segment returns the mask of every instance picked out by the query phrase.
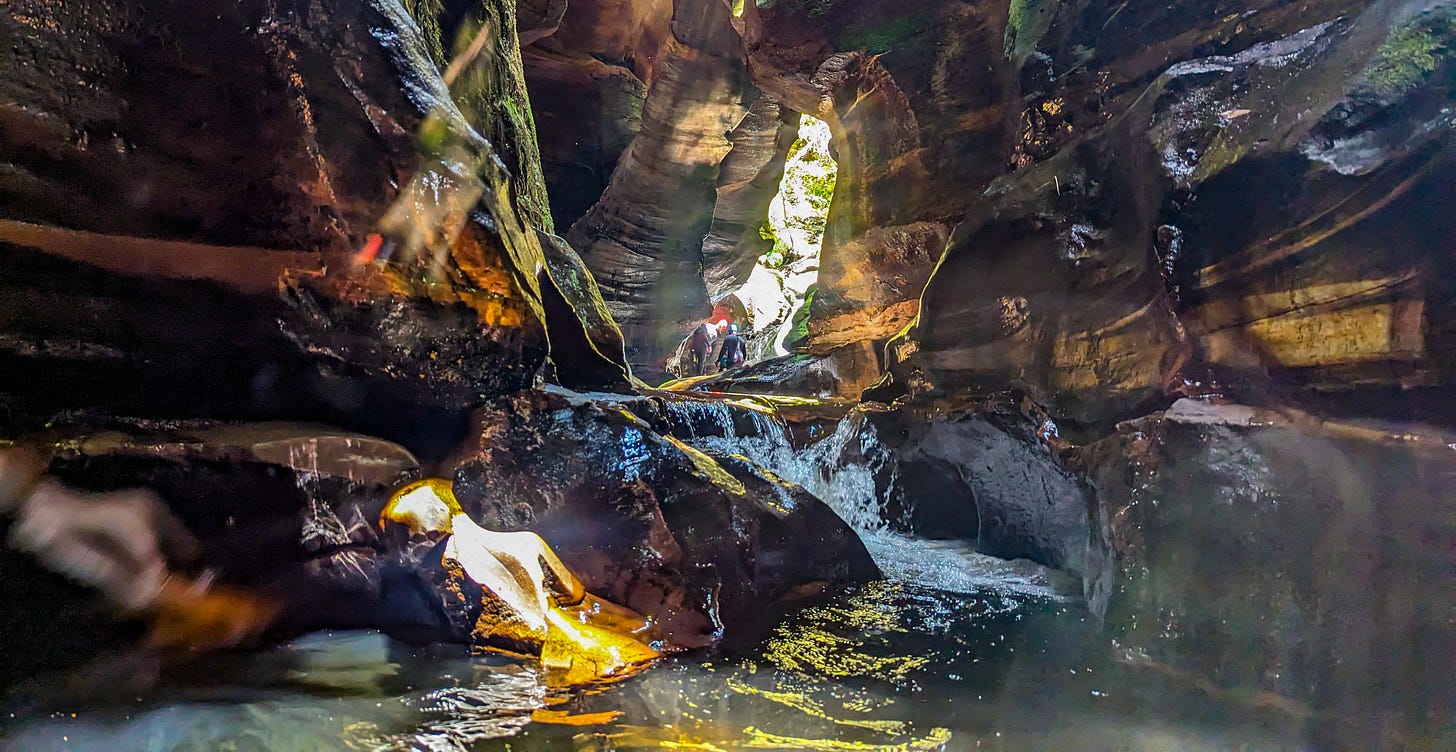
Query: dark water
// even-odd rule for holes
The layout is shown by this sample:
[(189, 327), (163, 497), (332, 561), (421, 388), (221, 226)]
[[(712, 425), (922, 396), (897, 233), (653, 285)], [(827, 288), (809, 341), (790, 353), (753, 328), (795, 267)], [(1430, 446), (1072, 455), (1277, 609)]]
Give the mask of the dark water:
[(551, 691), (529, 664), (407, 648), (372, 633), (317, 634), (264, 653), (215, 657), (163, 673), (155, 686), (144, 688), (147, 665), (120, 657), (80, 675), (83, 681), (46, 687), (48, 709), (22, 709), (8, 721), (2, 746), (17, 750), (304, 750), (791, 749), (824, 750), (1020, 749), (1190, 750), (1299, 748), (1296, 721), (1227, 705), (1158, 673), (1120, 663), (1055, 574), (1029, 563), (1000, 561), (945, 544), (868, 533), (867, 540), (888, 578), (835, 596), (782, 622), (756, 644), (730, 654), (679, 656), (621, 683), (593, 690)]

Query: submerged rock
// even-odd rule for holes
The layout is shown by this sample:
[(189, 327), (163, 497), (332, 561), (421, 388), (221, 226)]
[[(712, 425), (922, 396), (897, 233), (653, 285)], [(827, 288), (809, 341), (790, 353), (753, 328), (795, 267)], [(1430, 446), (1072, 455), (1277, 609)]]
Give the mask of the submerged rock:
[(1134, 663), (1171, 666), (1248, 698), (1265, 691), (1326, 713), (1313, 732), (1319, 743), (1344, 747), (1352, 738), (1381, 740), (1380, 746), (1401, 746), (1444, 727), (1456, 702), (1447, 677), (1456, 640), (1448, 595), (1456, 585), (1456, 558), (1451, 547), (1456, 464), (1452, 437), (1430, 427), (1336, 423), (1236, 405), (1211, 405), (1182, 400), (1162, 414), (1120, 424), (1117, 434), (1080, 450), (1098, 499), (1085, 581), (1089, 604)]

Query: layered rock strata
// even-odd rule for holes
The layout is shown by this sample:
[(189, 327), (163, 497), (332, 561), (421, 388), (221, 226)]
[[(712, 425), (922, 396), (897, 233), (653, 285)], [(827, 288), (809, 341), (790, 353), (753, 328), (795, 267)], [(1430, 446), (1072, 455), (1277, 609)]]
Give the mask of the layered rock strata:
[[(0, 19), (18, 44), (3, 86), (0, 206), (4, 254), (6, 394), (34, 417), (59, 409), (88, 407), (154, 417), (325, 417), (342, 422), (371, 409), (457, 409), (536, 382), (551, 339), (589, 342), (554, 369), (563, 380), (593, 387), (627, 383), (619, 337), (597, 308), (569, 247), (543, 251), (533, 225), (549, 228), (532, 134), (497, 109), (470, 106), (474, 101), (525, 98), (514, 48), (462, 60), (451, 90), (430, 57), (429, 41), (397, 2), (330, 2), (300, 10), (264, 2), (233, 5), (220, 16), (179, 2), (144, 7), (118, 1), (101, 10), (19, 3)], [(497, 139), (515, 175), (506, 172), (484, 133)], [(511, 15), (495, 7), (495, 30), (512, 29)], [(555, 315), (547, 316), (543, 297), (553, 297)]]

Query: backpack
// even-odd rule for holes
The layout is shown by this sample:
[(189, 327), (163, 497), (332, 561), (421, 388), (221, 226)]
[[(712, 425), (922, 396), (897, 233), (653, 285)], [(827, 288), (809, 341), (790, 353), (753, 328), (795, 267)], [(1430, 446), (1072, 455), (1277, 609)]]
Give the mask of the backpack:
[(744, 363), (746, 354), (746, 342), (736, 334), (731, 334), (724, 342), (718, 361), (719, 367), (725, 369), (732, 366), (739, 366)]

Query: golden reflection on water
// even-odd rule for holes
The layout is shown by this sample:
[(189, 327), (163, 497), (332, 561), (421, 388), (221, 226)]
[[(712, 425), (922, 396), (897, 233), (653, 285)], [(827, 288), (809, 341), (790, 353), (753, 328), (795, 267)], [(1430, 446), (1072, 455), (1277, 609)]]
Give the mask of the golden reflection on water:
[[(740, 659), (702, 664), (696, 668), (721, 677), (704, 683), (728, 690), (723, 696), (703, 697), (703, 703), (683, 698), (669, 703), (656, 725), (616, 725), (574, 738), (578, 749), (663, 749), (716, 751), (745, 749), (902, 751), (939, 749), (953, 737), (948, 728), (916, 729), (913, 722), (886, 716), (897, 700), (869, 687), (883, 682), (910, 683), (912, 674), (930, 662), (925, 656), (905, 654), (869, 654), (877, 648), (849, 635), (880, 635), (907, 632), (902, 585), (878, 581), (836, 603), (809, 608), (778, 629), (763, 645), (767, 662)], [(662, 688), (668, 692), (674, 686), (669, 678)]]
[[(826, 695), (824, 683), (848, 679), (904, 686), (930, 662), (926, 656), (886, 649), (885, 635), (907, 634), (905, 586), (882, 580), (835, 602), (810, 608), (775, 630), (761, 649), (762, 661), (741, 660), (698, 668), (719, 676), (724, 695), (698, 703), (673, 691), (686, 715), (669, 714), (658, 724), (618, 723), (618, 712), (594, 712), (590, 709), (539, 708), (533, 715), (538, 723), (599, 727), (573, 737), (578, 748), (718, 750), (757, 749), (905, 751), (937, 749), (951, 738), (950, 730), (937, 727), (919, 732), (909, 721), (883, 717), (896, 700), (869, 689), (845, 685)], [(449, 481), (425, 480), (401, 488), (381, 515), (381, 525), (403, 526), (412, 535), (437, 539), (448, 536), (446, 558), (464, 565), (464, 573), (500, 598), (514, 589), (527, 589), (538, 597), (506, 597), (513, 618), (534, 624), (538, 617), (545, 627), (532, 642), (541, 659), (545, 687), (587, 686), (631, 676), (658, 656), (637, 638), (635, 622), (609, 609), (591, 619), (596, 600), (577, 587), (561, 587), (559, 581), (576, 582), (569, 572), (547, 576), (561, 565), (553, 553), (542, 553), (537, 568), (520, 564), (533, 556), (509, 536), (484, 530), (466, 516), (453, 495)], [(718, 719), (727, 704), (741, 706), (751, 714), (732, 724)], [(484, 556), (513, 566), (488, 568), (473, 560)]]
[(883, 743), (776, 734), (749, 725), (740, 734), (728, 733), (711, 740), (669, 729), (653, 727), (621, 727), (618, 732), (610, 734), (582, 734), (574, 738), (578, 749), (594, 749), (599, 742), (607, 741), (612, 749), (639, 749), (650, 748), (684, 750), (701, 750), (705, 752), (727, 752), (740, 749), (815, 750), (833, 751), (846, 750), (865, 752), (909, 752), (939, 749), (951, 739), (952, 735), (949, 729), (935, 728), (922, 737), (912, 738), (904, 741)]
[[(928, 663), (927, 657), (911, 655), (871, 655), (862, 651), (863, 642), (825, 630), (779, 626), (766, 647), (765, 658), (781, 669), (822, 675), (835, 678), (870, 677), (894, 683), (901, 682)], [(804, 613), (804, 622), (844, 625), (859, 634), (904, 631), (900, 619), (900, 608), (893, 603), (893, 595), (903, 589), (900, 584), (881, 581), (870, 585), (846, 601), (812, 608)]]
[(834, 724), (862, 728), (893, 735), (903, 735), (908, 729), (906, 722), (894, 720), (846, 719), (836, 718), (828, 714), (820, 702), (799, 691), (776, 691), (756, 688), (740, 680), (730, 678), (726, 681), (728, 688), (740, 694), (753, 695), (795, 709), (808, 715), (830, 721)]
[(745, 730), (745, 738), (738, 746), (746, 748), (769, 749), (830, 750), (865, 750), (877, 752), (910, 752), (916, 750), (936, 750), (949, 741), (952, 735), (947, 728), (933, 728), (926, 736), (895, 744), (876, 744), (863, 742), (822, 739), (810, 739), (770, 734), (751, 727)]

